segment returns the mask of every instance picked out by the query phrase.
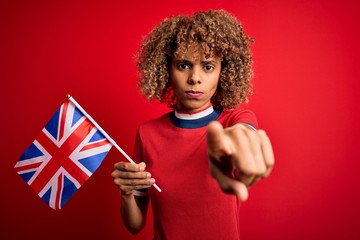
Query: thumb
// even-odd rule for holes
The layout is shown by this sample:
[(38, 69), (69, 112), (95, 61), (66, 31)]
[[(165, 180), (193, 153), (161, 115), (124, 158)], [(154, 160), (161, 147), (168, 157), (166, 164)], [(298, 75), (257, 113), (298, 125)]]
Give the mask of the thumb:
[(145, 170), (146, 166), (145, 162), (140, 162), (138, 165), (140, 173), (141, 172), (143, 172)]
[(237, 196), (240, 201), (245, 202), (248, 198), (248, 194), (249, 196), (248, 190), (246, 186), (246, 185), (241, 182), (234, 180), (232, 187), (234, 194)]

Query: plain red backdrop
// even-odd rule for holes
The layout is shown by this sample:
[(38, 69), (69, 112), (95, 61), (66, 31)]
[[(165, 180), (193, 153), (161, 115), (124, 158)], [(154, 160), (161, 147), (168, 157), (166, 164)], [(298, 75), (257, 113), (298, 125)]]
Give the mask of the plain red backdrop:
[(242, 205), (241, 218), (242, 239), (360, 239), (360, 206), (359, 176), (360, 162), (359, 137), (359, 110), (360, 70), (358, 63), (360, 52), (359, 16), (360, 6), (356, 1), (250, 1), (221, 0), (145, 1), (9, 1), (0, 2), (0, 54), (1, 58), (0, 73), (2, 95), (1, 138), (0, 184), (1, 188), (0, 209), (1, 216), (0, 239), (151, 239), (151, 217), (147, 227), (140, 235), (133, 237), (124, 229), (119, 214), (119, 191), (113, 184), (110, 174), (116, 161), (126, 160), (113, 148), (100, 167), (59, 212), (47, 206), (17, 174), (12, 168), (59, 106), (65, 101), (65, 94), (70, 93), (83, 106), (126, 152), (131, 153), (136, 130), (140, 123), (166, 112), (167, 108), (159, 104), (146, 102), (135, 87), (136, 77), (133, 57), (143, 36), (164, 18), (171, 15), (215, 8), (223, 8), (235, 14), (243, 24), (245, 31), (257, 40), (251, 48), (254, 54), (255, 88), (248, 107), (256, 112), (261, 127), (267, 131), (272, 141), (277, 161), (272, 175), (251, 189), (249, 201)]

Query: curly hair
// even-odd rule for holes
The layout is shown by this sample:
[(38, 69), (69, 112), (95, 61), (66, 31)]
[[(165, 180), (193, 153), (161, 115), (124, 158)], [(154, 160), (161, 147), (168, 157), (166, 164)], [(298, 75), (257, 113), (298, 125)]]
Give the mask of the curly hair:
[(144, 39), (136, 56), (138, 71), (137, 73), (139, 78), (137, 85), (141, 90), (141, 92), (148, 100), (156, 100), (166, 103), (170, 108), (175, 108), (176, 104), (176, 99), (170, 83), (169, 74), (170, 65), (172, 60), (175, 55), (183, 56), (187, 50), (194, 42), (199, 44), (206, 58), (215, 55), (222, 59), (221, 66), (221, 70), (217, 89), (211, 100), (214, 107), (218, 109), (233, 109), (240, 103), (248, 101), (247, 95), (252, 93), (252, 87), (250, 80), (253, 74), (252, 65), (252, 56), (249, 46), (254, 40), (245, 34), (241, 25), (237, 19), (232, 15), (224, 10), (207, 10), (209, 11), (198, 12), (191, 16), (180, 15), (165, 19), (148, 34)]

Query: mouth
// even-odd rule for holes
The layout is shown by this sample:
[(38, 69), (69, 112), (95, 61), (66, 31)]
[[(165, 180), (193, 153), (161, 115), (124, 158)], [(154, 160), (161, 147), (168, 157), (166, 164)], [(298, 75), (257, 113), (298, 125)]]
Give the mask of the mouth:
[(200, 97), (205, 93), (201, 91), (188, 90), (190, 91), (185, 91), (185, 94), (190, 98), (198, 98)]

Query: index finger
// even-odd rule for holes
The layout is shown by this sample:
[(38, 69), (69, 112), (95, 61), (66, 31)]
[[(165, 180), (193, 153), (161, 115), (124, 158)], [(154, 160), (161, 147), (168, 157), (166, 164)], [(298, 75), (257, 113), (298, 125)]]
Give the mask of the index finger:
[(229, 144), (226, 144), (227, 139), (225, 135), (225, 132), (222, 125), (218, 122), (216, 121), (212, 121), (208, 126), (206, 134), (206, 138), (208, 149), (212, 154), (226, 155), (230, 155), (231, 151), (229, 147)]
[(211, 147), (220, 143), (221, 143), (222, 139), (223, 132), (224, 132), (223, 128), (221, 124), (215, 121), (212, 121), (208, 126), (206, 135), (207, 139), (207, 143), (209, 147)]

